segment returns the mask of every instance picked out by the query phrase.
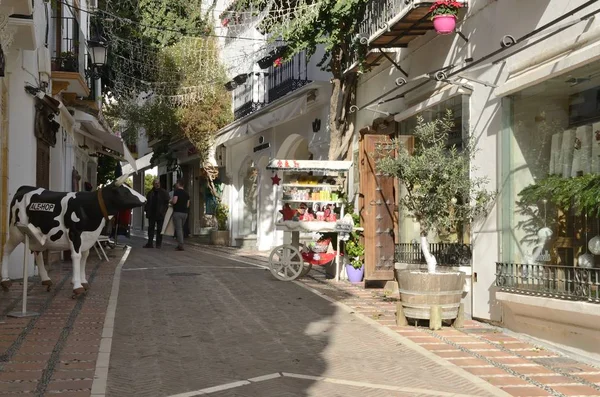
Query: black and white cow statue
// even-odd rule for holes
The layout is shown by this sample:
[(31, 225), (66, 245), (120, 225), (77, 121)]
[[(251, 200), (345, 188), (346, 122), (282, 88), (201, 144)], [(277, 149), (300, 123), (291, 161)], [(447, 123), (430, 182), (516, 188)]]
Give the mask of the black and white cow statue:
[(6, 243), (2, 260), (1, 280), (0, 284), (3, 290), (7, 291), (12, 283), (8, 276), (8, 264), (9, 256), (18, 245), (26, 238), (17, 225), (26, 225), (37, 238), (30, 240), (30, 249), (34, 253), (42, 283), (50, 289), (52, 284), (44, 265), (42, 252), (47, 250), (54, 251), (70, 251), (72, 262), (72, 280), (74, 297), (83, 293), (88, 289), (85, 268), (89, 251), (96, 243), (110, 215), (114, 215), (121, 211), (141, 206), (146, 202), (146, 198), (125, 184), (128, 175), (123, 175), (118, 180), (93, 192), (66, 193), (49, 191), (45, 189), (28, 186), (20, 187), (12, 200), (10, 210), (9, 236)]

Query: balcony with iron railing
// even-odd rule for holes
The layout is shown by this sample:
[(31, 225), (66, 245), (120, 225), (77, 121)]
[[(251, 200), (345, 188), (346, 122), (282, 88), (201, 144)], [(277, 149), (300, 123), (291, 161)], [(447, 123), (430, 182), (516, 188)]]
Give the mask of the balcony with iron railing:
[[(467, 266), (471, 266), (472, 253), (471, 246), (467, 244), (455, 243), (429, 243), (429, 250), (436, 259), (440, 266), (458, 267)], [(417, 265), (426, 264), (425, 258), (422, 252), (420, 243), (401, 243), (396, 245), (395, 250), (395, 262), (399, 263)]]
[[(433, 24), (430, 18), (430, 7), (434, 4), (434, 0), (371, 0), (366, 7), (363, 20), (359, 23), (358, 32), (359, 42), (366, 47), (365, 53), (361, 58), (362, 66), (371, 67), (378, 65), (385, 58), (392, 59), (395, 52), (386, 48), (400, 48), (407, 47), (412, 40), (425, 34), (433, 29)], [(347, 70), (356, 71), (359, 67), (359, 60), (357, 55)], [(458, 0), (465, 8), (468, 4), (468, 0)]]
[(413, 0), (371, 0), (366, 7), (364, 18), (359, 25), (359, 32), (360, 36), (369, 40), (369, 45), (376, 47), (405, 47), (413, 39), (426, 33), (434, 27), (428, 17), (429, 11), (429, 7), (434, 3), (433, 1)]
[(574, 301), (584, 301), (592, 303), (600, 303), (600, 268), (585, 268), (569, 266), (561, 266), (541, 264), (501, 263), (496, 263), (496, 285), (500, 291), (512, 293)]
[(268, 98), (269, 102), (273, 102), (294, 91), (310, 83), (309, 72), (309, 60), (304, 51), (296, 55), (290, 60), (279, 65), (275, 64), (269, 68), (268, 79)]
[(298, 54), (287, 62), (279, 63), (278, 59), (268, 69), (267, 73), (251, 73), (247, 75), (238, 75), (232, 80), (231, 84), (236, 84), (236, 88), (233, 90), (234, 112), (234, 117), (236, 120), (246, 116), (298, 89), (312, 82), (310, 77), (308, 60), (304, 52)]
[(239, 79), (245, 79), (245, 81), (237, 86), (233, 92), (234, 112), (234, 119), (239, 119), (248, 115), (260, 109), (267, 104), (266, 90), (265, 83), (265, 78), (264, 74), (258, 73), (253, 73), (243, 76), (237, 76), (238, 82), (242, 81)]
[(77, 19), (72, 17), (52, 17), (56, 33), (55, 42), (51, 45), (52, 53), (52, 71), (77, 72), (83, 69), (83, 58), (80, 54), (80, 40), (84, 40), (84, 35), (80, 28)]
[(69, 92), (85, 97), (89, 95), (90, 88), (85, 73), (86, 65), (87, 49), (85, 43), (85, 36), (80, 27), (77, 19), (73, 17), (53, 16), (52, 19), (54, 36), (50, 46), (51, 50), (51, 62), (52, 78), (56, 85)]

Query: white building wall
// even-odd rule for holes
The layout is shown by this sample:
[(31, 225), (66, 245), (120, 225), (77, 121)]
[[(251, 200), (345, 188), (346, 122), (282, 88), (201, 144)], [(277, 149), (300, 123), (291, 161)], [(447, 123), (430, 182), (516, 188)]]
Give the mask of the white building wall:
[[(469, 46), (457, 35), (440, 36), (433, 31), (412, 41), (408, 48), (398, 50), (396, 60), (409, 75), (409, 84), (393, 93), (389, 97), (397, 95), (414, 85), (410, 79), (451, 64), (464, 65), (464, 59), (470, 55), (476, 60), (499, 48), (502, 37), (508, 34), (518, 38), (562, 15), (585, 2), (584, 0), (558, 0), (532, 1), (506, 0), (502, 1), (472, 0), (467, 15), (457, 27), (469, 40)], [(502, 119), (501, 98), (496, 96), (494, 88), (463, 80), (474, 88), (470, 100), (470, 131), (477, 138), (479, 148), (473, 166), (478, 169), (474, 174), (488, 176), (490, 190), (502, 190), (501, 182), (498, 177), (500, 166), (499, 150), (500, 136), (503, 126)], [(498, 208), (495, 204), (488, 217), (473, 228), (473, 317), (498, 320), (500, 315), (499, 307), (494, 298), (495, 263), (500, 255), (500, 225)], [(600, 28), (600, 21), (592, 20), (574, 26), (535, 46), (495, 65), (489, 61), (465, 71), (462, 75), (491, 83), (502, 87), (510, 70), (523, 61), (551, 51), (566, 42), (573, 43), (583, 31), (590, 32)], [(395, 87), (395, 79), (404, 76), (388, 62), (361, 77), (357, 93), (359, 106), (367, 103)], [(377, 110), (398, 113), (431, 96), (435, 83), (430, 83), (425, 88), (411, 93), (405, 98), (372, 107)], [(367, 126), (381, 115), (362, 108), (357, 115), (357, 129)], [(577, 15), (580, 16), (600, 7), (595, 4)], [(441, 88), (443, 84), (437, 84), (437, 88)]]
[[(326, 159), (328, 154), (329, 136), (326, 128), (328, 111), (327, 103), (330, 93), (329, 87), (321, 88), (317, 96), (317, 100), (308, 105), (305, 113), (286, 122), (248, 137), (241, 138), (236, 141), (227, 142), (227, 166), (228, 186), (224, 191), (224, 195), (230, 208), (230, 227), (233, 244), (236, 238), (242, 237), (240, 233), (243, 209), (240, 204), (243, 200), (243, 179), (242, 175), (249, 162), (253, 162), (259, 171), (257, 201), (258, 205), (257, 248), (261, 250), (268, 250), (283, 242), (283, 234), (275, 232), (275, 223), (280, 216), (279, 210), (281, 209), (280, 194), (277, 186), (273, 186), (271, 178), (274, 173), (265, 169), (269, 158), (291, 157), (294, 145), (290, 145), (291, 142), (302, 142), (308, 145), (308, 150), (315, 160)], [(271, 143), (269, 148), (256, 152), (252, 150), (259, 145), (258, 137), (264, 137), (264, 143)], [(312, 123), (316, 118), (321, 119), (321, 130), (315, 134), (312, 129)]]
[[(39, 81), (37, 52), (24, 50), (13, 47), (7, 51), (6, 56), (7, 61), (5, 83), (8, 79), (9, 100), (8, 105), (9, 122), (8, 163), (9, 168), (8, 193), (8, 208), (14, 195), (20, 186), (26, 185), (35, 186), (36, 180), (36, 139), (34, 135), (34, 119), (35, 115), (34, 98), (23, 89), (27, 85), (37, 87)], [(37, 42), (43, 44), (46, 24), (44, 12), (44, 3), (35, 2), (34, 13), (34, 23)], [(22, 278), (22, 269), (24, 249), (22, 245), (15, 249), (9, 259), (9, 278)], [(33, 256), (30, 255), (29, 266), (29, 274), (34, 275)]]

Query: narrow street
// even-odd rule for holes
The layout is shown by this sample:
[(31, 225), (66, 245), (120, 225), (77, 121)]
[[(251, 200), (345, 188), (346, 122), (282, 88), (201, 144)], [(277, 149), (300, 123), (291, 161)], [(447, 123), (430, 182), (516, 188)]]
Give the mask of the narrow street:
[(138, 238), (122, 270), (106, 393), (108, 397), (131, 396), (192, 396), (197, 395), (230, 396), (486, 396), (506, 394), (440, 358), (427, 357), (403, 343), (401, 335), (394, 338), (296, 283), (276, 281), (266, 269), (218, 252), (198, 247), (188, 247), (185, 252), (175, 252), (169, 244), (161, 250), (141, 248), (143, 241)]

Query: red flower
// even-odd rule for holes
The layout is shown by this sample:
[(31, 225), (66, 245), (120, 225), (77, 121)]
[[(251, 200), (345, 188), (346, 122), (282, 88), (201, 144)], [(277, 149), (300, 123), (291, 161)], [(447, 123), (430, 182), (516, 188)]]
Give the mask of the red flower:
[(430, 7), (429, 11), (433, 17), (437, 15), (457, 15), (459, 9), (463, 7), (462, 3), (455, 0), (438, 0)]
[(222, 25), (223, 27), (227, 27), (230, 21), (230, 19), (228, 18), (224, 18), (222, 21)]
[(279, 58), (278, 58), (274, 61), (273, 66), (276, 67), (281, 66), (283, 61), (281, 57)]

